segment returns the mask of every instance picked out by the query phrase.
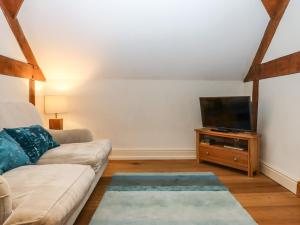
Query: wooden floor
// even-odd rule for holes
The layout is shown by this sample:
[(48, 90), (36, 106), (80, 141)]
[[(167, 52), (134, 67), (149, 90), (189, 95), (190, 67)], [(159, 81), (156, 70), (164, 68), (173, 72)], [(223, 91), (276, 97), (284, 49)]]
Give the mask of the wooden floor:
[(250, 178), (243, 173), (223, 167), (204, 163), (198, 164), (193, 160), (171, 160), (167, 161), (111, 161), (103, 176), (97, 186), (94, 192), (76, 221), (75, 225), (87, 225), (100, 202), (106, 188), (110, 181), (113, 174), (117, 172), (183, 172), (206, 171), (210, 171), (215, 173), (242, 205), (257, 222), (260, 225), (300, 225), (300, 198), (298, 198), (292, 193), (265, 176), (261, 175)]

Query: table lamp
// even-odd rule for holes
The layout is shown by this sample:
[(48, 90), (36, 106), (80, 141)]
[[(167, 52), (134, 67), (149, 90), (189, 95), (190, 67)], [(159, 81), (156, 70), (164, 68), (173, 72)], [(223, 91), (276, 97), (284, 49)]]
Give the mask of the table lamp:
[(66, 96), (56, 96), (52, 95), (54, 96), (45, 96), (45, 113), (49, 114), (53, 114), (55, 115), (55, 119), (49, 119), (49, 129), (59, 130), (63, 130), (63, 118), (58, 118), (58, 114), (66, 113), (67, 111), (67, 100)]

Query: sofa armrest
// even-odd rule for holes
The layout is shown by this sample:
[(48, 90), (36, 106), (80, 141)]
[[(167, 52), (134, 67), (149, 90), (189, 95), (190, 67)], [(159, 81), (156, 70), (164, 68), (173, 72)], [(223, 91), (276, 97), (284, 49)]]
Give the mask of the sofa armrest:
[(86, 129), (73, 129), (71, 130), (48, 130), (51, 135), (52, 135), (54, 140), (60, 144), (77, 143), (89, 142), (93, 140), (92, 132)]
[(12, 212), (12, 202), (11, 191), (8, 184), (6, 180), (3, 176), (0, 176), (0, 225), (1, 223), (2, 225)]

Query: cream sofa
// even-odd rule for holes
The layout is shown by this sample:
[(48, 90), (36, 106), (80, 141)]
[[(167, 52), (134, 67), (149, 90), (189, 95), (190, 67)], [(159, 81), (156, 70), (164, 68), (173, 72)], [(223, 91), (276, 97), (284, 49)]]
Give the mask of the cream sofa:
[[(74, 223), (81, 210), (85, 204), (106, 167), (108, 163), (108, 157), (111, 151), (111, 144), (109, 140), (100, 140), (92, 141), (92, 134), (87, 130), (71, 130), (67, 131), (51, 131), (54, 139), (62, 145), (45, 153), (39, 160), (36, 165), (22, 166), (9, 171), (0, 176), (0, 224), (9, 225), (70, 225)], [(0, 105), (0, 129), (27, 126), (37, 124), (42, 125), (42, 121), (36, 109), (30, 103), (12, 102), (2, 103)]]

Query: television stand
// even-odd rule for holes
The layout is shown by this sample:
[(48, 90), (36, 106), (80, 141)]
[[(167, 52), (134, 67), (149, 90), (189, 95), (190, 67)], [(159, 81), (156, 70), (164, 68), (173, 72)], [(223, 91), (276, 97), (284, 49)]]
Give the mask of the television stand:
[(256, 133), (252, 132), (238, 132), (238, 133), (214, 131), (210, 129), (206, 128), (200, 129), (195, 129), (196, 135), (196, 146), (197, 162), (199, 163), (205, 161), (218, 164), (248, 172), (248, 176), (253, 176), (254, 173), (259, 174), (260, 148), (259, 149), (260, 141), (260, 135)]

